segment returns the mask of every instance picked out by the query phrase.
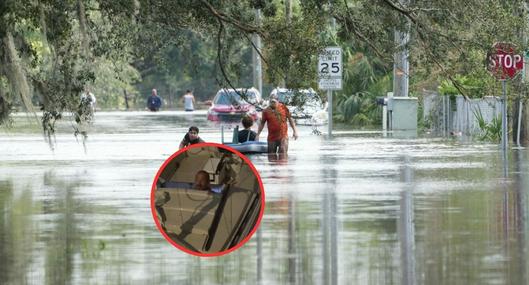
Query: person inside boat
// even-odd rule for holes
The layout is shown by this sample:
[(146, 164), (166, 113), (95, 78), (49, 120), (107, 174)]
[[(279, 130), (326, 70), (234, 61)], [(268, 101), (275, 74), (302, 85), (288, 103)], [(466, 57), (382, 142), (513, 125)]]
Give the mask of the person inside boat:
[(209, 173), (203, 170), (201, 170), (197, 172), (195, 176), (195, 182), (193, 186), (194, 189), (199, 190), (211, 190), (211, 186), (210, 182)]
[(252, 117), (250, 116), (244, 115), (246, 116), (243, 116), (241, 121), (244, 128), (244, 130), (239, 131), (238, 134), (238, 141), (239, 143), (243, 143), (247, 141), (255, 141), (256, 139), (256, 132), (252, 131), (251, 128), (252, 127), (254, 122)]
[(186, 134), (180, 144), (179, 149), (181, 149), (188, 146), (199, 143), (204, 143), (204, 142), (198, 135), (199, 131), (198, 127), (194, 126), (191, 126)]
[(193, 188), (197, 190), (211, 191), (217, 193), (221, 193), (224, 188), (224, 185), (211, 185), (210, 181), (210, 177), (209, 173), (203, 170), (201, 170), (196, 173), (195, 178), (195, 183), (193, 184)]

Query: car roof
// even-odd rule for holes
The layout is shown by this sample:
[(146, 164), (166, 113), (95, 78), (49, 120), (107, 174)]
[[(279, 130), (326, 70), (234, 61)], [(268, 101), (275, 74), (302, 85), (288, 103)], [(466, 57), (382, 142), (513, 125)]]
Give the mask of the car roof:
[[(280, 93), (289, 92), (293, 92), (294, 90), (295, 89), (291, 89), (276, 87), (278, 88), (274, 88), (271, 92), (270, 95)], [(317, 93), (314, 89), (310, 88), (306, 89), (296, 89), (297, 92), (304, 93), (312, 93), (317, 94)]]
[(261, 98), (261, 95), (257, 89), (253, 87), (249, 88), (235, 88), (237, 89), (229, 88), (222, 88), (216, 93), (218, 94), (223, 92), (227, 92), (234, 91), (240, 93), (247, 92), (249, 91), (255, 93), (258, 98)]

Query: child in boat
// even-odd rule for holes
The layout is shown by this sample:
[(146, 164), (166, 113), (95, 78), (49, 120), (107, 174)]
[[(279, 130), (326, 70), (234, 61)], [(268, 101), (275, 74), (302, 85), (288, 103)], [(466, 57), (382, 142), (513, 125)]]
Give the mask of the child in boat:
[(239, 143), (242, 143), (248, 141), (255, 141), (256, 136), (255, 132), (251, 130), (251, 126), (252, 127), (254, 122), (251, 116), (246, 115), (242, 117), (242, 121), (241, 121), (244, 128), (244, 130), (239, 131), (238, 134), (238, 139)]

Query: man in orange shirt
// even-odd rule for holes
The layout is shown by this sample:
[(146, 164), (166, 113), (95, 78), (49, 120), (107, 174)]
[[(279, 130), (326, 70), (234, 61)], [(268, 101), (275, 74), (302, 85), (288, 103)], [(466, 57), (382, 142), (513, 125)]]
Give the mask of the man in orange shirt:
[(267, 123), (268, 129), (268, 136), (267, 140), (268, 144), (268, 153), (288, 153), (288, 131), (287, 120), (288, 120), (293, 131), (293, 138), (297, 140), (297, 129), (288, 109), (284, 104), (278, 102), (277, 95), (270, 95), (270, 105), (262, 112), (262, 119), (259, 126), (256, 138), (257, 140), (266, 122)]

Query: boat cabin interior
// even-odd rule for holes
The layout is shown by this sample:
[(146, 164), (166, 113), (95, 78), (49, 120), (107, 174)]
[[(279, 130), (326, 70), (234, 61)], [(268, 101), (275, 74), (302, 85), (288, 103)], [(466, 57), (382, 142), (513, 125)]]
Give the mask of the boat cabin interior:
[[(162, 227), (170, 238), (177, 244), (190, 250), (200, 253), (213, 253), (226, 250), (240, 243), (253, 229), (258, 219), (262, 204), (262, 200), (259, 183), (257, 178), (247, 163), (235, 154), (222, 148), (209, 147), (192, 148), (176, 157), (166, 165), (159, 178), (155, 194), (155, 204), (158, 218)], [(211, 188), (218, 191), (198, 190), (193, 188), (196, 173), (201, 170), (206, 171), (209, 175)]]

